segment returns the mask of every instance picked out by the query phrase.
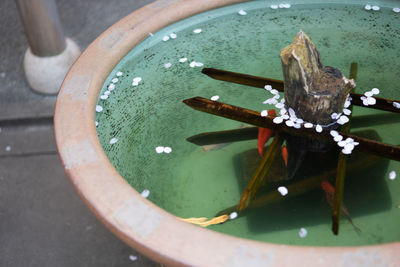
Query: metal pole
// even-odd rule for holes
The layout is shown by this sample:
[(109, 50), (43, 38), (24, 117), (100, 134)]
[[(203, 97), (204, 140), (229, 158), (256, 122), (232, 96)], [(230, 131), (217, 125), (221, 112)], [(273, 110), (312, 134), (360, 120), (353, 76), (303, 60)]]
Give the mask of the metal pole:
[(58, 55), (66, 49), (66, 44), (64, 35), (56, 5), (54, 0), (15, 0), (18, 7), (21, 18), (24, 25), (25, 33), (32, 53), (40, 57), (45, 57)]

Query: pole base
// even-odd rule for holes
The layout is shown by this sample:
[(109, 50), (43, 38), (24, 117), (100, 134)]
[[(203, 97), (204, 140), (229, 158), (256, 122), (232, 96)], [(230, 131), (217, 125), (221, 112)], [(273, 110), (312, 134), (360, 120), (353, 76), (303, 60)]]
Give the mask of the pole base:
[(27, 49), (24, 59), (24, 68), (26, 79), (33, 90), (39, 93), (53, 95), (57, 94), (64, 78), (71, 66), (81, 53), (79, 48), (75, 42), (68, 38), (66, 38), (66, 49), (60, 54), (55, 56), (45, 57), (39, 57), (33, 54), (30, 48)]

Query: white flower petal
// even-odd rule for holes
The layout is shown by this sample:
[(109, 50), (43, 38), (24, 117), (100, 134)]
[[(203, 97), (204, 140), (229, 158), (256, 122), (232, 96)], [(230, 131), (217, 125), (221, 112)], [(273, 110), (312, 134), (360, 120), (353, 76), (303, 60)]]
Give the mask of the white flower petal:
[(273, 121), (275, 124), (279, 124), (283, 122), (283, 118), (281, 117), (275, 117), (273, 120)]
[(368, 105), (375, 105), (376, 103), (376, 99), (373, 97), (368, 97), (367, 99)]
[(210, 98), (212, 99), (210, 100), (215, 101), (219, 99), (219, 96), (217, 95), (215, 95)]
[(141, 193), (141, 196), (144, 198), (148, 198), (150, 194), (150, 191), (148, 189), (144, 189)]
[(339, 135), (338, 135), (334, 137), (334, 141), (337, 142), (339, 142), (343, 140), (343, 136)]
[(129, 259), (132, 261), (136, 261), (137, 260), (137, 256), (131, 255), (130, 254)]
[(299, 129), (301, 128), (301, 124), (299, 123), (295, 123), (294, 126), (294, 128)]
[(164, 147), (162, 146), (157, 146), (155, 149), (156, 153), (160, 154), (164, 152)]
[(348, 116), (351, 114), (351, 110), (346, 108), (344, 110), (343, 108), (343, 113)]
[(347, 150), (343, 148), (342, 151), (342, 153), (348, 155), (352, 153), (352, 150)]
[(349, 122), (349, 118), (347, 116), (343, 115), (341, 116), (340, 117), (337, 121), (338, 123), (342, 125), (348, 122)]
[(103, 107), (99, 105), (96, 105), (96, 112), (102, 112), (103, 111)]
[(269, 91), (273, 90), (272, 89), (272, 86), (270, 85), (265, 85), (264, 88)]
[(338, 136), (339, 135), (338, 131), (334, 130), (331, 130), (330, 133), (331, 136), (334, 137)]
[(142, 81), (142, 78), (140, 77), (136, 77), (133, 79), (133, 83), (134, 82), (138, 83)]
[(291, 120), (286, 120), (285, 123), (288, 127), (293, 127), (295, 123)]
[(354, 145), (351, 143), (347, 143), (344, 147), (345, 150), (352, 151), (354, 149)]
[(306, 237), (308, 232), (307, 231), (305, 228), (300, 228), (299, 233), (298, 233), (300, 238), (305, 238)]
[(339, 147), (346, 147), (344, 146), (348, 143), (344, 140), (340, 141), (337, 143)]
[(167, 146), (168, 147), (164, 147), (163, 152), (167, 154), (171, 153), (172, 152), (172, 148)]
[(380, 93), (380, 90), (378, 88), (374, 88), (370, 91), (375, 95), (376, 95)]
[(288, 189), (286, 187), (282, 186), (279, 186), (281, 187), (277, 187), (279, 188), (277, 189), (282, 196), (284, 196), (288, 194)]
[(305, 128), (312, 128), (314, 125), (312, 123), (306, 122), (304, 125)]
[(373, 95), (372, 91), (368, 91), (363, 94), (367, 97), (369, 97), (373, 96)]
[(269, 92), (272, 92), (270, 93), (276, 95), (279, 94), (279, 91), (275, 89), (273, 89)]
[(243, 16), (248, 14), (247, 13), (247, 12), (242, 9), (238, 11), (238, 14)]
[(262, 110), (261, 112), (261, 116), (264, 117), (268, 116), (268, 111), (266, 110)]

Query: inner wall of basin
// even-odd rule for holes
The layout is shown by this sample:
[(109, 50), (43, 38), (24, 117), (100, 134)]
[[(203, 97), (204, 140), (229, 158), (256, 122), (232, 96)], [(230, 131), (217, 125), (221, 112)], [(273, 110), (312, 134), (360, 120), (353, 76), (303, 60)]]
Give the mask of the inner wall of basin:
[[(255, 1), (222, 8), (197, 15), (153, 33), (126, 56), (108, 76), (99, 96), (108, 91), (112, 93), (105, 99), (98, 98), (99, 112), (96, 113), (98, 136), (109, 159), (122, 176), (140, 193), (147, 188), (150, 192), (149, 200), (178, 217), (214, 217), (218, 211), (237, 204), (245, 185), (241, 177), (238, 156), (251, 149), (256, 151), (257, 141), (253, 140), (233, 143), (211, 150), (200, 147), (186, 141), (187, 137), (204, 132), (240, 128), (243, 124), (196, 111), (184, 105), (181, 100), (196, 96), (208, 98), (218, 94), (219, 101), (260, 111), (274, 106), (261, 104), (266, 99), (272, 96), (265, 90), (218, 81), (201, 74), (202, 67), (189, 67), (192, 61), (203, 63), (205, 67), (212, 67), (282, 80), (281, 65), (279, 54), (281, 49), (291, 43), (300, 29), (306, 32), (319, 49), (323, 64), (340, 68), (347, 77), (351, 62), (359, 62), (357, 92), (362, 93), (376, 87), (380, 89), (380, 97), (400, 99), (398, 88), (400, 81), (400, 13), (394, 13), (395, 1), (376, 1), (380, 11), (366, 11), (363, 4), (345, 1), (328, 4), (319, 4), (314, 1), (298, 1), (289, 8), (270, 9), (271, 2)], [(341, 221), (340, 235), (334, 237), (330, 229), (330, 208), (320, 188), (291, 202), (283, 199), (274, 205), (220, 225), (208, 227), (213, 230), (241, 237), (269, 242), (302, 245), (336, 246), (376, 244), (399, 241), (400, 231), (396, 222), (400, 221), (400, 179), (390, 180), (387, 174), (392, 170), (400, 172), (399, 162), (389, 161), (384, 166), (368, 172), (368, 176), (358, 180), (376, 179), (378, 185), (373, 192), (366, 182), (354, 183), (345, 187), (344, 203), (352, 216), (353, 222), (362, 230), (359, 235), (344, 216)], [(392, 120), (378, 126), (374, 123), (383, 118), (393, 118), (392, 114), (362, 108), (354, 107), (353, 116), (376, 115), (374, 120), (351, 130), (374, 129), (385, 143), (400, 144), (397, 134), (400, 130), (400, 124)], [(156, 153), (157, 146), (171, 147), (172, 153)], [(299, 235), (300, 228), (306, 228), (308, 235), (302, 239)], [(142, 79), (136, 87), (131, 84), (136, 76)], [(113, 91), (108, 89), (114, 78), (118, 78)], [(247, 15), (238, 15), (240, 9), (246, 10)], [(201, 29), (201, 33), (193, 33), (194, 29)], [(169, 41), (162, 41), (165, 36), (170, 36)], [(178, 62), (183, 58), (188, 58), (186, 62)], [(171, 33), (177, 34), (175, 39), (171, 37)]]

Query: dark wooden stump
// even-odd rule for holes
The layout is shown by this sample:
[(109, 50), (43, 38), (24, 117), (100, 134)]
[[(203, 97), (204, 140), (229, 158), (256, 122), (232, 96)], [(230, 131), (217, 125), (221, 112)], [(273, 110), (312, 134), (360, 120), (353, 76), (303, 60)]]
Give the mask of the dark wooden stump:
[(347, 96), (351, 90), (356, 87), (354, 81), (343, 76), (340, 70), (329, 66), (323, 67), (321, 62), (319, 53), (315, 46), (304, 32), (300, 31), (296, 36), (293, 43), (282, 50), (280, 54), (281, 57), (285, 91), (285, 99), (287, 107), (291, 107), (296, 113), (297, 117), (315, 124), (326, 125), (334, 121), (331, 117), (331, 113), (341, 113)]
[[(332, 116), (333, 113), (342, 113), (343, 107), (347, 96), (355, 86), (354, 80), (344, 77), (340, 70), (329, 66), (323, 67), (320, 59), (320, 55), (317, 49), (310, 39), (304, 32), (300, 31), (296, 36), (292, 44), (282, 49), (280, 54), (281, 58), (284, 81), (284, 92), (286, 109), (290, 108), (294, 110), (297, 118), (300, 118), (315, 125), (321, 125), (326, 131), (337, 127), (335, 120)], [(286, 136), (288, 152), (289, 152), (288, 167), (288, 179), (292, 178), (301, 164), (305, 156), (308, 151), (322, 151), (331, 148), (326, 143), (322, 143), (318, 141), (313, 141), (291, 136)]]

